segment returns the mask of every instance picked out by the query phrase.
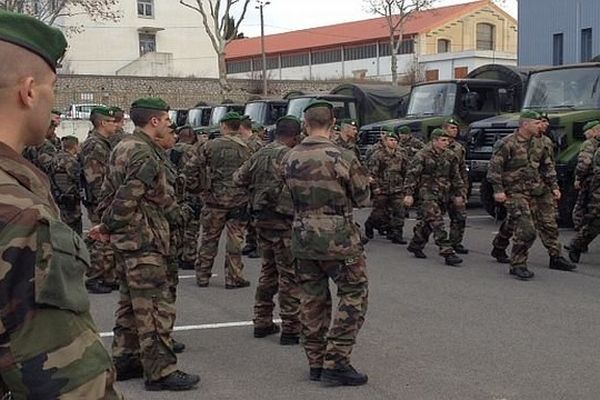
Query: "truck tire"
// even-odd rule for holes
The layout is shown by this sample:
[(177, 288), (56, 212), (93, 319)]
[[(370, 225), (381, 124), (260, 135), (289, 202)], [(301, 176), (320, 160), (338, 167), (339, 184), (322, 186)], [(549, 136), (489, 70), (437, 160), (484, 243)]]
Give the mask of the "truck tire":
[(502, 220), (506, 217), (507, 213), (506, 208), (500, 204), (496, 203), (493, 197), (493, 190), (492, 185), (488, 182), (486, 178), (484, 177), (481, 183), (480, 190), (481, 203), (486, 211), (493, 217), (498, 220)]

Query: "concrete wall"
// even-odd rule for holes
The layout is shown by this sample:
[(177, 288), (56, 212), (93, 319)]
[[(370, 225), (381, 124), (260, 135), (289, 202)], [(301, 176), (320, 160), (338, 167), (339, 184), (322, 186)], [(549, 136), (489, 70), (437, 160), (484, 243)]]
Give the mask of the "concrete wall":
[(483, 65), (492, 64), (517, 65), (516, 57), (514, 53), (509, 53), (486, 51), (467, 51), (455, 55), (448, 53), (423, 56), (419, 59), (421, 67), (424, 71), (433, 70), (439, 70), (439, 80), (456, 79), (454, 73), (456, 68), (466, 67), (468, 72)]

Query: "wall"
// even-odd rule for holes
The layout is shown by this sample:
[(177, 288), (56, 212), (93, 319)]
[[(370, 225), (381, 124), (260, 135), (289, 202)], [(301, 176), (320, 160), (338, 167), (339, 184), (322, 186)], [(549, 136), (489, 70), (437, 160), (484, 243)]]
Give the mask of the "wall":
[(509, 53), (486, 51), (467, 51), (455, 54), (447, 53), (423, 56), (419, 59), (421, 67), (424, 71), (431, 70), (439, 70), (439, 80), (445, 80), (457, 78), (454, 75), (455, 68), (466, 67), (469, 72), (478, 67), (488, 64), (492, 64), (517, 65), (516, 57), (514, 53)]

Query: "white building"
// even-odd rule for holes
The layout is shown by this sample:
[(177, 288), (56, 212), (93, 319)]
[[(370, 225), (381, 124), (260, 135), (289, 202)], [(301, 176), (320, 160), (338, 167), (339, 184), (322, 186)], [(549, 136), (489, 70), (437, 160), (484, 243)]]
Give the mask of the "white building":
[(214, 77), (218, 76), (217, 58), (202, 24), (201, 15), (195, 11), (181, 5), (175, 0), (120, 0), (119, 5), (121, 16), (118, 22), (95, 22), (85, 15), (64, 18), (56, 25), (63, 26), (79, 26), (83, 28), (83, 33), (69, 35), (69, 45), (62, 69), (62, 73), (106, 75), (165, 76), (182, 77)]

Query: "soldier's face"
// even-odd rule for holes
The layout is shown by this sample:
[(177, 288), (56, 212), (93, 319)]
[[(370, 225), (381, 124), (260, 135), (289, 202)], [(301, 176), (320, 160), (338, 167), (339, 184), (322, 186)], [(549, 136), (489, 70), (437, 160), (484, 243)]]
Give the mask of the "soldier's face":
[[(31, 136), (24, 138), (25, 145), (36, 145), (41, 144), (48, 133), (51, 117), (51, 111), (55, 101), (55, 91), (56, 75), (48, 68), (47, 73), (37, 79), (32, 77), (24, 80), (20, 83), (19, 90), (19, 94), (21, 98), (21, 102), (27, 106), (31, 111), (31, 116), (28, 120), (28, 130)], [(51, 127), (53, 133), (55, 127)]]
[(528, 120), (524, 125), (525, 130), (529, 133), (533, 135), (537, 135), (540, 133), (541, 125), (542, 122), (539, 120)]
[(442, 136), (433, 140), (433, 144), (436, 149), (441, 150), (445, 150), (448, 146), (450, 142), (451, 138)]
[(385, 137), (384, 139), (384, 143), (387, 148), (392, 149), (396, 149), (398, 146), (398, 142), (395, 138), (391, 137)]
[(446, 133), (452, 137), (452, 138), (456, 138), (458, 136), (459, 130), (457, 126), (452, 124), (448, 125), (447, 125), (445, 129)]
[(356, 127), (350, 124), (343, 124), (342, 127), (342, 133), (346, 138), (351, 140), (356, 141), (358, 135), (358, 131)]
[(108, 134), (112, 135), (116, 133), (118, 126), (115, 120), (115, 118), (108, 118), (102, 121), (102, 125), (104, 129)]
[(152, 118), (152, 123), (157, 131), (157, 135), (162, 137), (169, 135), (172, 131), (172, 127), (171, 129), (172, 122), (167, 112), (163, 112), (160, 117), (156, 117)]

